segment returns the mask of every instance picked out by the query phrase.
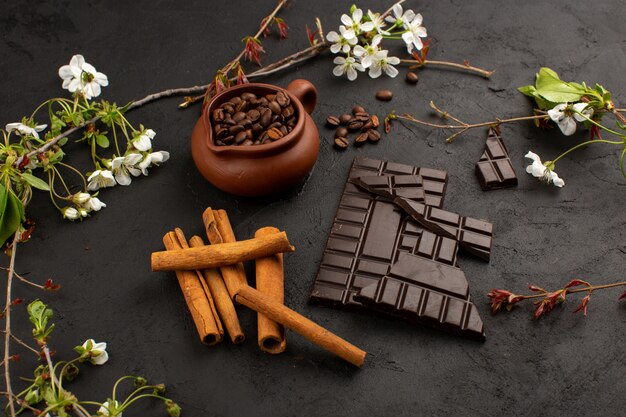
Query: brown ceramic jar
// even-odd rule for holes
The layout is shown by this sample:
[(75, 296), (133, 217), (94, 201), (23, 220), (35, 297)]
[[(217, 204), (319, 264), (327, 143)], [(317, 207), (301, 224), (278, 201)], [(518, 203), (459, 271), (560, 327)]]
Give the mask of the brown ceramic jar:
[[(316, 105), (317, 93), (314, 85), (305, 80), (293, 80), (286, 89), (267, 84), (253, 83), (235, 86), (215, 96), (205, 107), (192, 133), (191, 147), (194, 161), (199, 171), (211, 184), (224, 191), (241, 196), (258, 196), (274, 194), (285, 191), (301, 183), (315, 164), (319, 150), (320, 142), (318, 131), (310, 115)], [(224, 102), (245, 92), (250, 92), (260, 96), (281, 91), (288, 94), (297, 114), (297, 123), (288, 135), (272, 143), (250, 146), (215, 146), (214, 135), (209, 115)]]

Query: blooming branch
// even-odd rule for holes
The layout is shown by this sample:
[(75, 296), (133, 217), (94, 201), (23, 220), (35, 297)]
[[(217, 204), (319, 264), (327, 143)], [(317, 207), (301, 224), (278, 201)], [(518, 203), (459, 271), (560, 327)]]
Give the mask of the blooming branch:
[[(507, 290), (497, 289), (492, 289), (486, 296), (491, 299), (491, 307), (494, 314), (501, 310), (504, 306), (509, 311), (518, 303), (525, 300), (534, 299), (535, 309), (533, 315), (533, 319), (538, 319), (546, 315), (553, 310), (556, 306), (565, 302), (568, 294), (583, 293), (587, 292), (573, 313), (582, 312), (586, 317), (588, 312), (588, 307), (593, 291), (622, 286), (626, 286), (626, 281), (609, 284), (599, 285), (592, 285), (588, 282), (580, 279), (574, 279), (561, 288), (553, 291), (549, 291), (534, 285), (530, 285), (529, 288), (533, 294), (523, 295), (516, 294)], [(619, 301), (626, 299), (626, 292), (619, 297)]]

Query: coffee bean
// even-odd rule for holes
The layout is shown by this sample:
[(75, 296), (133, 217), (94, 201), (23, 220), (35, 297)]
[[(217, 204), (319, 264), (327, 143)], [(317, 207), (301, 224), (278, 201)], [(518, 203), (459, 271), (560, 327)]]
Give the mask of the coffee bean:
[(224, 124), (229, 125), (233, 125), (237, 123), (232, 119), (232, 118), (230, 114), (226, 114), (224, 119), (223, 122)]
[(278, 121), (271, 123), (267, 128), (267, 130), (274, 128), (279, 128), (281, 125), (282, 124)]
[(380, 126), (380, 122), (378, 116), (374, 115), (372, 115), (370, 119), (374, 128), (378, 128)]
[(366, 132), (358, 135), (355, 140), (355, 145), (360, 145), (367, 141), (368, 139), (368, 133)]
[(284, 137), (285, 136), (289, 133), (289, 132), (286, 126), (284, 126), (284, 125), (280, 127), (280, 130)]
[(267, 106), (269, 104), (269, 100), (267, 98), (263, 97), (259, 99), (258, 98), (259, 104), (259, 106)]
[(335, 116), (328, 116), (326, 120), (327, 125), (332, 127), (334, 126), (338, 126), (341, 122), (339, 118)]
[(293, 106), (291, 106), (289, 105), (282, 110), (281, 115), (286, 119), (287, 119), (295, 114), (293, 113), (295, 112)]
[(259, 136), (258, 141), (258, 142), (262, 143), (265, 140), (269, 138), (268, 135), (267, 131), (265, 131)]
[(241, 99), (249, 101), (258, 99), (256, 98), (258, 97), (254, 94), (249, 92), (243, 92), (245, 93), (241, 94)]
[(276, 96), (276, 101), (280, 106), (284, 108), (290, 104), (290, 100), (289, 96), (285, 93), (281, 91), (282, 92), (277, 93)]
[(242, 143), (242, 146), (250, 146), (254, 144), (255, 143), (251, 140), (247, 140)]
[(235, 105), (241, 102), (243, 100), (239, 97), (232, 97), (228, 102), (234, 105)]
[(368, 138), (371, 142), (377, 142), (380, 140), (381, 136), (381, 134), (376, 130), (370, 130), (367, 132)]
[(285, 122), (285, 124), (290, 128), (294, 128), (297, 123), (297, 119), (294, 117), (293, 117)]
[(247, 118), (251, 120), (252, 122), (256, 122), (260, 117), (260, 113), (258, 110), (254, 109), (247, 111)]
[(374, 128), (373, 124), (371, 120), (370, 120), (366, 122), (361, 129), (361, 132), (366, 132), (369, 130)]
[(366, 122), (370, 119), (370, 115), (367, 113), (363, 112), (359, 112), (355, 114), (354, 119), (355, 119), (362, 122)]
[(246, 113), (240, 111), (236, 113), (235, 113), (232, 117), (233, 120), (238, 123), (246, 117)]
[(356, 131), (360, 130), (363, 127), (364, 123), (360, 121), (356, 120), (354, 120), (350, 122), (348, 126), (348, 130), (353, 132)]
[(224, 118), (224, 113), (223, 109), (217, 109), (213, 111), (213, 120), (217, 122), (222, 121)]
[(240, 144), (244, 142), (247, 138), (247, 133), (244, 131), (240, 131), (235, 137), (235, 142), (236, 144)]
[(231, 135), (231, 136), (226, 137), (223, 139), (222, 140), (223, 143), (227, 145), (231, 144), (234, 140), (234, 136)]
[(252, 125), (251, 129), (253, 136), (257, 136), (264, 130), (262, 125), (260, 123), (256, 123)]
[(268, 105), (268, 106), (274, 114), (280, 114), (282, 110), (281, 111), (281, 106), (275, 101), (271, 101)]
[(334, 142), (335, 146), (339, 149), (344, 150), (349, 146), (349, 144), (348, 140), (344, 137), (336, 137), (334, 140)]
[(339, 118), (341, 124), (343, 125), (347, 125), (352, 119), (352, 115), (345, 113), (347, 114), (342, 114)]
[(343, 137), (345, 138), (348, 134), (348, 129), (347, 129), (344, 127), (338, 127), (335, 132), (335, 137)]
[(265, 97), (268, 101), (269, 102), (273, 101), (275, 99), (276, 95), (274, 94), (267, 94)]
[(226, 104), (222, 105), (223, 110), (232, 115), (234, 112), (234, 106), (230, 103), (224, 103)]
[(221, 139), (227, 135), (228, 135), (228, 128), (224, 127), (220, 125), (220, 127), (219, 128), (215, 130), (216, 137), (220, 139)]
[(237, 112), (246, 111), (248, 107), (248, 102), (242, 100), (242, 101), (237, 104), (236, 103), (235, 109)]
[(280, 129), (276, 127), (274, 127), (272, 128), (267, 130), (266, 132), (269, 137), (273, 140), (277, 140), (283, 137), (284, 136)]
[(409, 72), (406, 73), (406, 81), (412, 84), (416, 84), (419, 80), (419, 76), (414, 72), (409, 71)]
[(358, 105), (356, 105), (352, 108), (352, 112), (355, 116), (358, 113), (365, 113), (366, 111), (363, 106)]
[(229, 132), (231, 135), (235, 135), (245, 130), (245, 128), (241, 125), (234, 125), (229, 128)]
[(273, 116), (272, 114), (271, 121), (274, 122), (280, 122), (284, 119), (282, 119), (282, 115), (278, 114), (274, 114)]
[(260, 122), (260, 123), (263, 127), (267, 127), (271, 122), (272, 111), (268, 108), (266, 109), (265, 109), (261, 115)]
[(393, 92), (389, 90), (380, 90), (376, 93), (375, 98), (381, 101), (390, 101), (393, 97)]
[(244, 118), (243, 120), (238, 123), (243, 126), (246, 128), (246, 129), (251, 127), (252, 123), (249, 118)]

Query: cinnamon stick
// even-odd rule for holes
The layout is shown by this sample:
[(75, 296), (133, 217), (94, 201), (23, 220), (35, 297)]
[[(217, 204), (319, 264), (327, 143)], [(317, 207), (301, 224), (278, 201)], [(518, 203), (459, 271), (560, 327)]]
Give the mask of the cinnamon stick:
[(358, 367), (363, 364), (366, 352), (351, 344), (338, 336), (318, 325), (312, 321), (279, 303), (267, 295), (262, 293), (255, 289), (248, 286), (242, 286), (238, 291), (235, 297), (238, 302), (293, 330), (317, 345), (333, 353)]
[[(176, 271), (177, 279), (180, 287), (202, 343), (212, 346), (222, 341), (223, 337), (223, 328), (208, 288), (204, 282), (192, 271)], [(168, 232), (163, 238), (163, 242), (167, 250), (177, 250), (183, 248), (174, 232)]]
[[(227, 214), (225, 210), (214, 210), (210, 207), (203, 212), (202, 217), (207, 237), (211, 244), (229, 243), (236, 242), (236, 238), (231, 225)], [(223, 266), (220, 269), (223, 278), (231, 298), (233, 298), (236, 291), (241, 285), (247, 285), (247, 280), (242, 262), (236, 264)]]
[[(283, 254), (276, 254), (271, 256), (255, 260), (256, 276), (256, 289), (260, 292), (267, 295), (280, 304), (284, 304), (284, 279), (283, 258)], [(257, 317), (258, 325), (258, 345), (261, 350), (271, 354), (276, 354), (284, 352), (286, 345), (284, 327), (261, 313), (258, 313)], [(255, 237), (259, 237), (280, 232), (277, 228), (271, 227), (265, 227), (256, 231)]]
[[(236, 344), (241, 343), (246, 339), (239, 322), (235, 308), (221, 275), (217, 269), (205, 269), (200, 272), (203, 276), (213, 298), (219, 314), (232, 342)], [(193, 236), (190, 240), (190, 244), (192, 248), (205, 246), (203, 240), (198, 236)]]
[(214, 268), (268, 256), (278, 253), (291, 252), (296, 249), (290, 244), (285, 231), (275, 234), (247, 240), (179, 250), (156, 252), (152, 253), (151, 264), (153, 271), (170, 270), (186, 270)]

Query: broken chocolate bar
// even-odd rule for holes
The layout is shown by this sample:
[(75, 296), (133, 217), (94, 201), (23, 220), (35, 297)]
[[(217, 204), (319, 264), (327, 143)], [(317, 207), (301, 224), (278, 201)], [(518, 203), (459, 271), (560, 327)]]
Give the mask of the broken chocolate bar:
[(350, 179), (351, 182), (365, 188), (369, 191), (387, 199), (392, 200), (396, 197), (401, 197), (410, 199), (414, 201), (425, 202), (425, 195), (422, 177), (418, 175), (385, 175), (381, 176), (366, 176)]
[(464, 274), (460, 269), (418, 256), (402, 253), (387, 275), (378, 282), (365, 287), (355, 296), (355, 300), (372, 309), (402, 318), (407, 321), (427, 325), (473, 339), (484, 340), (485, 336), (483, 323), (475, 306), (470, 300), (468, 283)]
[(499, 133), (499, 129), (491, 127), (489, 130), (484, 152), (480, 159), (476, 164), (475, 172), (481, 187), (484, 191), (517, 186), (518, 180), (505, 145)]

